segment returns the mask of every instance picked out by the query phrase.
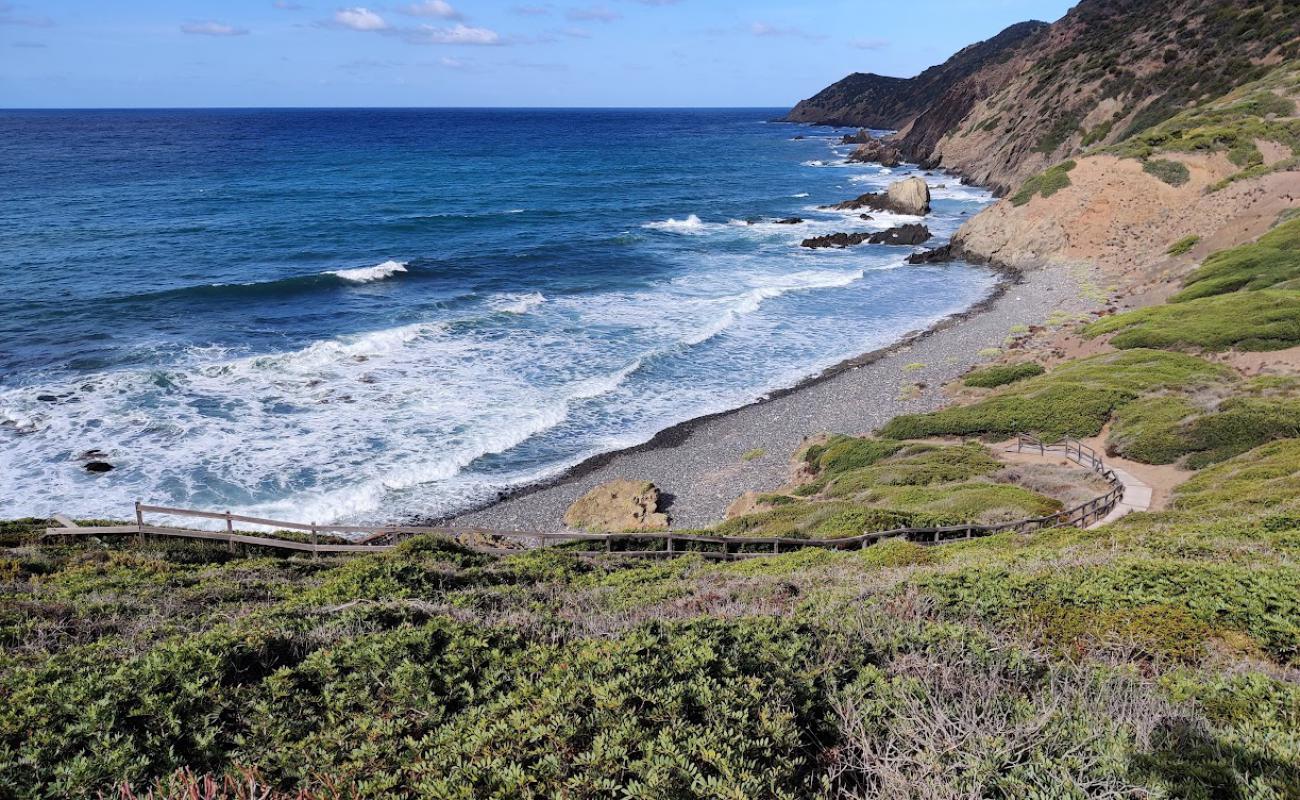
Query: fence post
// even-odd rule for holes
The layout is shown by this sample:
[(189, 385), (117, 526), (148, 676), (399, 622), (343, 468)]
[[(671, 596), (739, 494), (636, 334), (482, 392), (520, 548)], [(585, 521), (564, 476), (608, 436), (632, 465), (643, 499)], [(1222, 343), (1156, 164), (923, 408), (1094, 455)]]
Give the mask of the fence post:
[(314, 520), (311, 524), (311, 533), (312, 555), (313, 560), (317, 560), (319, 556), (318, 547), (318, 539), (316, 523)]
[(666, 540), (667, 548), (667, 552), (670, 558), (674, 556), (675, 552), (675, 539), (670, 535)]
[(137, 532), (138, 542), (142, 544), (144, 540), (143, 521), (143, 512), (141, 507), (141, 503), (138, 499), (135, 503), (135, 514), (137, 525)]
[(228, 552), (233, 553), (235, 552), (235, 544), (233, 540), (233, 522), (231, 513), (228, 509), (225, 513), (228, 538), (227, 542), (228, 546)]
[(612, 536), (606, 533), (605, 539), (606, 553), (612, 553)]

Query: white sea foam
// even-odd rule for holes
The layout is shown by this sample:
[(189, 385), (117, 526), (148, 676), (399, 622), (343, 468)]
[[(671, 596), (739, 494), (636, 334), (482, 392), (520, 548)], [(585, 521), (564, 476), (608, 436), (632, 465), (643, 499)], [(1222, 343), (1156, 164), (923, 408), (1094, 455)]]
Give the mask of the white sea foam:
[(720, 299), (719, 303), (727, 307), (721, 315), (681, 339), (682, 344), (693, 346), (708, 341), (731, 327), (742, 318), (759, 310), (765, 301), (777, 298), (792, 292), (841, 287), (854, 283), (864, 276), (865, 270), (859, 269), (846, 272), (823, 270), (802, 271), (778, 278), (769, 284), (757, 286), (744, 293)]
[(374, 266), (359, 268), (329, 271), (328, 273), (353, 283), (367, 283), (382, 280), (398, 273), (403, 273), (407, 271), (407, 263), (390, 260)]
[(696, 214), (690, 214), (684, 219), (670, 218), (666, 220), (646, 223), (641, 227), (648, 229), (679, 233), (701, 233), (706, 226)]
[(515, 314), (525, 314), (546, 302), (546, 297), (539, 292), (517, 294), (503, 294), (489, 301), (489, 306), (500, 312)]
[(820, 160), (810, 160), (802, 162), (802, 166), (815, 167), (824, 167), (828, 165), (826, 161)]
[(802, 192), (791, 195), (791, 197), (796, 198), (805, 198), (810, 196), (810, 193), (806, 192)]

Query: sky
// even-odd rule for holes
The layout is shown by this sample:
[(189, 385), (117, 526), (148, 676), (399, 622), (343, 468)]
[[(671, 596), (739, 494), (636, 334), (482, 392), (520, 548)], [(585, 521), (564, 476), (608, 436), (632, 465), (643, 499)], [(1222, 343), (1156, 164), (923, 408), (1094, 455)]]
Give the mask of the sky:
[(1034, 18), (1054, 22), (1074, 3), (1061, 0), (804, 0), (800, 2), (667, 0), (285, 0), (0, 0), (0, 108), (310, 107), (787, 107), (855, 70), (907, 77), (1016, 22)]

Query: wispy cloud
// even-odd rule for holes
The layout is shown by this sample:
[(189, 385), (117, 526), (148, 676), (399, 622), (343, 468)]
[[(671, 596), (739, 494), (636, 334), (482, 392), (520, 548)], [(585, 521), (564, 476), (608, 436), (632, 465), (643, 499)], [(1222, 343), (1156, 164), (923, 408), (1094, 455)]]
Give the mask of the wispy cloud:
[(576, 8), (566, 11), (566, 16), (569, 20), (577, 21), (609, 23), (617, 20), (622, 16), (617, 12), (602, 6), (592, 6), (594, 7)]
[(754, 36), (769, 37), (782, 37), (801, 38), (813, 40), (819, 40), (827, 38), (825, 35), (809, 33), (800, 28), (793, 26), (780, 27), (771, 25), (764, 22), (756, 21), (750, 24), (750, 31)]
[(203, 22), (183, 23), (180, 27), (181, 32), (186, 34), (222, 37), (241, 36), (249, 33), (248, 29), (208, 20)]
[(387, 29), (389, 26), (382, 16), (364, 7), (356, 7), (339, 10), (334, 14), (334, 21), (339, 25), (357, 31), (379, 31)]
[(589, 39), (593, 36), (592, 32), (586, 29), (577, 27), (570, 27), (558, 31), (559, 34), (572, 38), (585, 39)]
[(0, 2), (0, 25), (13, 25), (33, 27), (51, 27), (55, 24), (52, 19), (47, 16), (27, 13), (23, 7), (6, 2)]
[(438, 27), (425, 24), (414, 29), (402, 30), (401, 35), (408, 41), (419, 44), (477, 45), (482, 46), (502, 44), (502, 38), (497, 32), (486, 28), (469, 26), (459, 23), (451, 27)]
[(551, 14), (551, 7), (544, 5), (518, 5), (511, 8), (512, 13), (523, 16), (542, 16)]
[(295, 11), (302, 10), (307, 7), (292, 0), (275, 0), (272, 4), (273, 7), (280, 10)]
[(451, 5), (443, 0), (426, 0), (422, 2), (412, 3), (398, 8), (400, 12), (411, 16), (424, 17), (431, 17), (454, 20), (463, 19), (463, 15)]

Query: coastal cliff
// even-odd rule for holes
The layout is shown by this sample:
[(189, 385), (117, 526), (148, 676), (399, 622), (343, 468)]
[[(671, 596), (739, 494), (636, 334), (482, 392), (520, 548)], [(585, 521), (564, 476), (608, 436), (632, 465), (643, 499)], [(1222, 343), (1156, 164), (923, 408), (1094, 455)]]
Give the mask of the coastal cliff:
[(790, 121), (897, 128), (896, 140), (910, 160), (956, 170), (971, 180), (1007, 193), (1041, 170), (1095, 146), (1119, 142), (1171, 118), (1187, 108), (1264, 77), (1277, 64), (1300, 55), (1300, 8), (1293, 3), (1198, 0), (1084, 0), (1055, 24), (1021, 23), (910, 80), (857, 74), (850, 76), (797, 105), (786, 118)]

